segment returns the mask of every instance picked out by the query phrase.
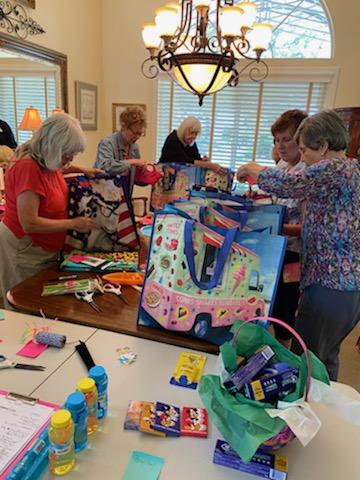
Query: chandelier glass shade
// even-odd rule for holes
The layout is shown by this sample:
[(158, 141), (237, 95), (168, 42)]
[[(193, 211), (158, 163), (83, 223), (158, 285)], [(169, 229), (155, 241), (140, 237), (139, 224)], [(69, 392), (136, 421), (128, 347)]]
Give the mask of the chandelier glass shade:
[[(247, 70), (250, 78), (255, 81), (263, 80), (268, 75), (268, 67), (261, 58), (263, 52), (267, 50), (271, 37), (272, 25), (265, 23), (255, 23), (257, 13), (256, 4), (250, 1), (237, 3), (233, 0), (183, 0), (169, 2), (155, 12), (155, 22), (144, 24), (142, 32), (143, 40), (150, 56), (142, 63), (142, 72), (148, 78), (156, 78), (161, 70), (166, 72), (183, 88), (198, 96), (201, 106), (204, 96), (212, 94), (229, 85), (233, 86), (237, 84), (242, 73)], [(215, 10), (210, 11), (211, 2), (216, 4)]]

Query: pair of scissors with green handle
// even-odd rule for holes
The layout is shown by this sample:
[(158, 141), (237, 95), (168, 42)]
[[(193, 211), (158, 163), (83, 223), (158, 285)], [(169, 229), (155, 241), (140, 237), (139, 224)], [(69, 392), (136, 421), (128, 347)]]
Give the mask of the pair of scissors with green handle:
[(29, 370), (40, 371), (44, 371), (46, 367), (44, 366), (29, 364), (18, 363), (14, 361), (9, 360), (5, 356), (0, 354), (0, 370), (10, 368), (22, 369)]

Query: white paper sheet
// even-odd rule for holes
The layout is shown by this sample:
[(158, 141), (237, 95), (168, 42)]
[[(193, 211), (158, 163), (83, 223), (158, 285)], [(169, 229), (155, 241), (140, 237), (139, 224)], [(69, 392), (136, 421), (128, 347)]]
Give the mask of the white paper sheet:
[(25, 446), (39, 431), (44, 425), (50, 417), (54, 410), (52, 407), (42, 405), (38, 404), (32, 405), (27, 404), (19, 400), (14, 400), (0, 394), (0, 475), (6, 468), (17, 456)]

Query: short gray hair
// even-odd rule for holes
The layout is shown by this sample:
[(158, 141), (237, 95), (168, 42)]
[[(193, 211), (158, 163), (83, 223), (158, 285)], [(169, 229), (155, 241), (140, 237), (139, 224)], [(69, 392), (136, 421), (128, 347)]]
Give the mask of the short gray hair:
[(201, 132), (201, 125), (199, 120), (195, 117), (190, 116), (185, 118), (180, 125), (177, 130), (177, 135), (180, 140), (183, 141), (185, 130), (190, 129), (191, 129), (198, 134), (202, 133)]
[(328, 148), (336, 152), (347, 149), (349, 137), (346, 127), (338, 115), (334, 110), (324, 110), (303, 120), (296, 132), (294, 138), (298, 143), (300, 138), (305, 146), (313, 150), (317, 150), (327, 142), (328, 144)]
[(53, 171), (59, 169), (61, 165), (63, 155), (73, 155), (84, 151), (86, 146), (86, 137), (77, 119), (65, 113), (60, 113), (51, 116), (45, 120), (41, 126), (33, 135), (31, 139), (16, 149), (15, 154), (15, 158), (23, 158), (30, 155), (42, 167)]

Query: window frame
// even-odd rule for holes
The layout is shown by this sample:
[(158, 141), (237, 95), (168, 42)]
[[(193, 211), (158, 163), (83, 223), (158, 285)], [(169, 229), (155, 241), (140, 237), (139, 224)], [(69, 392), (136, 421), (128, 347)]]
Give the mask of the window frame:
[[(329, 108), (334, 108), (337, 87), (340, 69), (339, 67), (324, 67), (318, 66), (314, 67), (304, 66), (290, 66), (286, 67), (280, 66), (271, 66), (272, 60), (267, 61), (269, 68), (269, 75), (263, 83), (270, 82), (288, 83), (309, 82), (322, 82), (327, 83), (327, 86), (324, 101), (324, 109)], [(153, 157), (158, 161), (157, 152), (158, 124), (157, 120), (158, 116), (158, 81), (170, 78), (165, 72), (160, 72), (158, 78), (153, 82), (152, 120), (151, 139)], [(169, 105), (169, 125), (173, 130), (174, 126), (171, 126), (172, 106)], [(240, 78), (240, 82), (249, 80), (245, 72)], [(211, 155), (212, 142), (210, 140), (210, 154)], [(227, 86), (224, 88), (237, 88)], [(212, 131), (214, 123), (212, 121)]]

